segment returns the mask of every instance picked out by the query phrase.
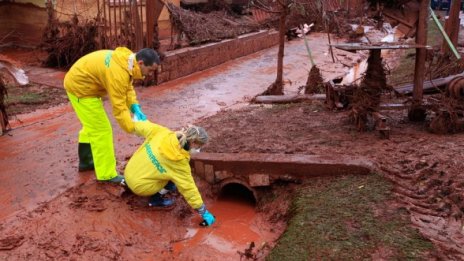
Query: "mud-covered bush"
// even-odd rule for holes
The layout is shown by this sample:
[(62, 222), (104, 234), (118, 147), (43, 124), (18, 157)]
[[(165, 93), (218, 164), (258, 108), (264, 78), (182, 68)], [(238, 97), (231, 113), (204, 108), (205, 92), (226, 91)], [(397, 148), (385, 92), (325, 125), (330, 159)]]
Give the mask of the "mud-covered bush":
[(41, 46), (47, 51), (48, 56), (44, 64), (51, 67), (68, 68), (82, 56), (97, 49), (98, 43), (97, 45), (98, 28), (95, 20), (80, 22), (76, 14), (70, 21), (60, 22), (55, 18), (53, 10), (49, 10), (49, 16), (48, 23), (43, 34)]

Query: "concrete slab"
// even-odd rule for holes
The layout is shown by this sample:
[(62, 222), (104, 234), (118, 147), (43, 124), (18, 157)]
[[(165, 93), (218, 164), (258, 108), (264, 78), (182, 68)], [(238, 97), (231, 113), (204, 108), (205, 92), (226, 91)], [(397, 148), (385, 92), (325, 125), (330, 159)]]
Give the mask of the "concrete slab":
[[(372, 173), (375, 169), (375, 164), (365, 158), (350, 156), (346, 156), (342, 157), (338, 155), (336, 157), (312, 155), (292, 154), (280, 154), (236, 153), (197, 153), (191, 156), (192, 166), (198, 165), (197, 161), (209, 166), (216, 171), (225, 171), (233, 174), (234, 177), (247, 176), (252, 177), (252, 181), (257, 184), (264, 184), (265, 182), (261, 176), (255, 176), (258, 174), (290, 176), (294, 178), (309, 178), (317, 176), (352, 175), (364, 175)], [(206, 176), (205, 177), (209, 183), (220, 182), (217, 180), (213, 181)]]

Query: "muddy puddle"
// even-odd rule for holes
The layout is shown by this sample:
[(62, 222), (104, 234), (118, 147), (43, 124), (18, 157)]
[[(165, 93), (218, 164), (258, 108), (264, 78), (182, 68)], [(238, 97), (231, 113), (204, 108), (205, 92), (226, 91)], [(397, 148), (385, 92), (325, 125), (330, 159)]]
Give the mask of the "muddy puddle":
[(195, 260), (212, 260), (205, 257), (205, 252), (213, 257), (215, 253), (220, 255), (222, 260), (238, 260), (246, 255), (247, 251), (255, 258), (262, 258), (267, 254), (274, 242), (283, 231), (279, 229), (267, 222), (261, 213), (257, 212), (255, 199), (244, 189), (239, 186), (233, 185), (225, 188), (217, 200), (210, 205), (209, 210), (216, 216), (217, 221), (212, 227), (208, 228), (199, 227), (200, 218), (196, 218), (192, 219), (192, 223), (187, 226), (184, 238), (173, 244), (173, 255), (177, 258), (187, 258)]
[[(199, 227), (201, 219), (186, 203), (180, 195), (174, 195), (176, 202), (174, 209), (154, 209), (147, 206), (147, 199), (130, 194), (125, 196), (121, 187), (98, 184), (90, 179), (76, 188), (70, 189), (61, 196), (33, 211), (10, 219), (0, 226), (0, 260), (15, 260), (33, 257), (39, 260), (51, 259), (62, 260), (88, 260), (92, 259), (101, 260), (240, 260), (240, 253), (244, 254), (251, 244), (256, 245), (249, 255), (259, 258), (267, 254), (286, 226), (283, 222), (270, 224), (264, 212), (258, 212), (253, 197), (241, 197), (242, 191), (231, 190), (233, 194), (221, 195), (216, 199), (205, 197), (209, 211), (215, 215), (217, 222), (211, 227)], [(211, 193), (204, 187), (200, 190), (206, 194)]]

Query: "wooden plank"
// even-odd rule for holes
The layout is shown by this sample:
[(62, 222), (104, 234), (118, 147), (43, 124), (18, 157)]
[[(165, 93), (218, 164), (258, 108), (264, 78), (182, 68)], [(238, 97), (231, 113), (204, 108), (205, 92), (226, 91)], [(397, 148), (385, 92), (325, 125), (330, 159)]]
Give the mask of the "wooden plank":
[(273, 95), (257, 96), (254, 100), (255, 103), (271, 104), (288, 103), (296, 103), (305, 101), (318, 100), (325, 100), (327, 95), (323, 94), (316, 94), (310, 95), (304, 94), (300, 94), (298, 95)]

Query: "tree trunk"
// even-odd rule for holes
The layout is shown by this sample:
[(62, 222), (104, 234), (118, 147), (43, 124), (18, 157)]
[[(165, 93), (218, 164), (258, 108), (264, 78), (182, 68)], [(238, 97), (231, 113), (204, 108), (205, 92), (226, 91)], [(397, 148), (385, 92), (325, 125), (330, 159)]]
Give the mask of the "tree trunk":
[(285, 8), (281, 8), (283, 9), (280, 15), (279, 26), (279, 48), (278, 52), (277, 69), (277, 74), (276, 83), (278, 84), (282, 84), (283, 80), (283, 67), (284, 49), (285, 45), (286, 19), (286, 12)]
[(274, 83), (270, 85), (266, 91), (261, 94), (263, 95), (283, 95), (283, 63), (284, 51), (285, 41), (286, 23), (287, 9), (282, 5), (279, 22), (279, 46), (277, 64), (277, 75), (276, 79)]

